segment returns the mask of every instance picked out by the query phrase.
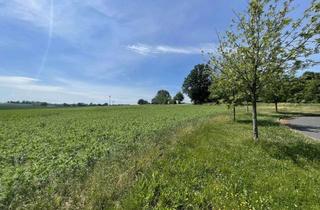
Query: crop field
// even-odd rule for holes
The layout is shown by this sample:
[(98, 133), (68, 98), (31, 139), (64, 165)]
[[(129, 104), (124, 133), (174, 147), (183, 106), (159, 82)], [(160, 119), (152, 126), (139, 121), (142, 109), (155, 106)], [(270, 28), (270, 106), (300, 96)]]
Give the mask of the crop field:
[[(11, 110), (0, 110), (0, 208), (15, 208), (20, 205), (28, 209), (28, 205), (42, 198), (50, 198), (60, 190), (60, 194), (64, 193), (60, 186), (72, 185), (72, 180), (80, 179), (89, 173), (92, 167), (99, 159), (108, 158), (108, 155), (120, 152), (129, 147), (134, 150), (143, 147), (142, 139), (158, 134), (162, 131), (177, 126), (183, 122), (209, 117), (223, 109), (209, 106), (134, 106), (129, 107), (86, 108), (62, 109), (33, 109)], [(60, 202), (58, 198), (56, 202)]]
[(259, 104), (260, 142), (255, 144), (251, 138), (251, 113), (246, 111), (246, 107), (237, 107), (236, 123), (232, 121), (232, 112), (223, 105), (211, 105), (195, 106), (187, 105), (100, 107), (47, 109), (16, 109), (0, 110), (0, 209), (180, 209), (212, 209), (315, 209), (319, 209), (320, 144), (275, 122), (280, 118), (308, 114), (320, 115), (320, 104), (279, 104), (279, 113), (274, 113), (274, 104)]

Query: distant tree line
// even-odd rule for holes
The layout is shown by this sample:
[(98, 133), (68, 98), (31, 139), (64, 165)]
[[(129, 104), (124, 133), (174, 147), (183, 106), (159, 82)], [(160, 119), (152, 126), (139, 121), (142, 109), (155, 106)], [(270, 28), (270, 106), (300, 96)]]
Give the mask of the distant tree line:
[(100, 104), (92, 103), (86, 104), (88, 103), (80, 103), (82, 102), (76, 103), (61, 103), (63, 104), (55, 103), (42, 102), (36, 101), (28, 101), (25, 100), (21, 101), (10, 101), (6, 102), (9, 104), (26, 105), (34, 106), (49, 107), (47, 106), (54, 107), (78, 107), (95, 106), (108, 106), (108, 103)]
[(63, 103), (62, 105), (66, 107), (79, 107), (94, 106), (109, 106), (109, 104), (107, 103), (99, 104), (101, 103), (95, 104), (97, 103), (88, 103), (90, 104), (84, 103), (72, 103), (74, 104)]
[(6, 103), (11, 104), (22, 104), (27, 105), (42, 106), (46, 106), (49, 104), (46, 102), (32, 101), (28, 101), (25, 100), (21, 101), (9, 101)]

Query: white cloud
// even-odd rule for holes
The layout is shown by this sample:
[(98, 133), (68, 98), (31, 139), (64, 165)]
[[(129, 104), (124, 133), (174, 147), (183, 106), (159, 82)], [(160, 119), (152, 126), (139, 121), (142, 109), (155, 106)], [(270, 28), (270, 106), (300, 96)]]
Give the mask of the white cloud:
[(39, 27), (48, 27), (50, 22), (50, 5), (51, 7), (50, 1), (46, 0), (13, 0), (9, 1), (6, 1), (2, 3), (1, 11), (3, 16), (10, 16), (24, 21), (33, 23), (34, 24)]
[(138, 99), (141, 98), (150, 99), (155, 92), (142, 87), (119, 86), (109, 85), (95, 85), (80, 81), (61, 78), (54, 79), (54, 85), (49, 85), (38, 79), (28, 77), (12, 76), (0, 76), (0, 94), (2, 97), (3, 102), (13, 100), (22, 100), (45, 101), (55, 103), (61, 103), (65, 102), (70, 103), (83, 102), (88, 103), (92, 102), (99, 103), (103, 103), (108, 102), (108, 97), (112, 95), (112, 99), (115, 103), (126, 104), (135, 104)]
[[(109, 18), (116, 16), (118, 14), (110, 8), (105, 5), (102, 0), (80, 0), (82, 1), (74, 0), (63, 1), (47, 0), (18, 0), (2, 1), (0, 0), (1, 5), (0, 10), (0, 16), (4, 16), (13, 18), (24, 21), (51, 33), (56, 36), (66, 39), (69, 41), (76, 41), (83, 40), (84, 37), (90, 37), (91, 33), (93, 33), (97, 27), (102, 27), (105, 20), (94, 13), (99, 14)], [(89, 13), (90, 10), (93, 13)]]
[(0, 87), (4, 87), (22, 90), (27, 91), (34, 91), (49, 92), (53, 92), (62, 91), (62, 88), (56, 86), (44, 85), (38, 83), (41, 82), (37, 79), (28, 77), (10, 76), (0, 76)]
[(139, 44), (129, 45), (127, 47), (128, 49), (134, 52), (142, 55), (159, 54), (202, 54), (202, 52), (204, 52), (213, 51), (214, 47), (214, 45), (207, 44), (203, 44), (198, 46), (193, 46), (181, 47), (162, 45), (157, 45), (155, 46), (138, 43)]
[(28, 77), (12, 76), (0, 76), (0, 85), (9, 85), (13, 84), (11, 85), (18, 84), (27, 84), (32, 83), (38, 81), (38, 79), (36, 79)]

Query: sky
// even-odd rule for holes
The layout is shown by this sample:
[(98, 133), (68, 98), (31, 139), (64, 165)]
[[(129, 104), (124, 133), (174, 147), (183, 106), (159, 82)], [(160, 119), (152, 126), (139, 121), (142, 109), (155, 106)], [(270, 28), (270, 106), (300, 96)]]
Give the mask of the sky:
[[(207, 56), (201, 51), (212, 52), (218, 44), (216, 33), (225, 31), (229, 26), (234, 15), (234, 11), (243, 11), (247, 5), (247, 0), (151, 0), (18, 0), (0, 0), (0, 102), (15, 100), (47, 101), (53, 103), (74, 103), (78, 102), (91, 103), (108, 103), (110, 95), (114, 103), (125, 104), (134, 104), (141, 98), (151, 100), (159, 89), (166, 89), (173, 95), (180, 91), (184, 79), (194, 66), (207, 61)], [(308, 1), (297, 1), (298, 9), (306, 6)]]

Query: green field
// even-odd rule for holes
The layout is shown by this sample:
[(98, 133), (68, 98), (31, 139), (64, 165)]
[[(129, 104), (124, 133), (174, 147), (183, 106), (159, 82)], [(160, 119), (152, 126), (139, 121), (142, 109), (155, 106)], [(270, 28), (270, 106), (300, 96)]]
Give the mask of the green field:
[(67, 196), (64, 191), (68, 188), (68, 183), (85, 176), (96, 161), (126, 150), (135, 151), (144, 148), (144, 140), (166, 129), (175, 127), (184, 122), (213, 115), (218, 111), (210, 106), (150, 106), (140, 107), (135, 106), (131, 107), (61, 109), (1, 110), (0, 115), (0, 190), (0, 207), (10, 206), (15, 209), (15, 205), (28, 204), (33, 205), (44, 199), (51, 200), (55, 198), (59, 204), (60, 196)]
[(237, 108), (237, 122), (232, 122), (230, 111), (224, 106), (193, 106), (189, 105), (173, 106), (144, 106), (48, 109), (0, 110), (0, 209), (55, 209), (59, 208), (74, 209), (207, 209), (215, 208), (228, 209), (320, 209), (320, 144), (292, 131), (276, 122), (281, 117), (304, 113), (320, 113), (320, 105), (299, 105), (283, 104), (279, 106), (281, 114), (274, 114), (272, 105), (263, 104), (259, 106), (261, 139), (259, 143), (252, 143), (251, 135), (250, 113), (246, 113), (244, 107)]

